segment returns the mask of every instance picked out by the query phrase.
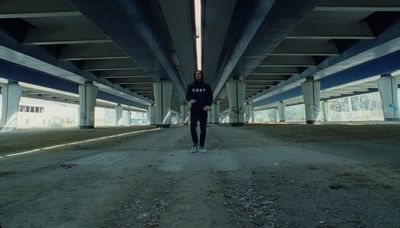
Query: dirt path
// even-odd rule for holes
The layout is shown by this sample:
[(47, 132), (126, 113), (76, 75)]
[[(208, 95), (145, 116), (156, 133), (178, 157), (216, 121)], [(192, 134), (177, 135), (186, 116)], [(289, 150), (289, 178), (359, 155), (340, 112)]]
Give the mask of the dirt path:
[[(372, 140), (364, 141), (360, 138), (354, 143), (335, 140), (324, 142), (302, 140), (291, 141), (282, 136), (273, 137), (272, 128), (256, 129), (252, 127), (236, 128), (213, 126), (208, 128), (207, 148), (208, 152), (203, 154), (187, 152), (191, 142), (187, 127), (166, 129), (156, 132), (110, 140), (102, 143), (93, 143), (78, 147), (15, 158), (0, 159), (0, 223), (4, 228), (13, 227), (362, 227), (400, 227), (400, 167), (394, 159), (399, 157), (395, 141), (386, 145)], [(383, 150), (384, 158), (376, 159), (379, 150)], [(292, 134), (304, 134), (299, 130), (293, 130)]]

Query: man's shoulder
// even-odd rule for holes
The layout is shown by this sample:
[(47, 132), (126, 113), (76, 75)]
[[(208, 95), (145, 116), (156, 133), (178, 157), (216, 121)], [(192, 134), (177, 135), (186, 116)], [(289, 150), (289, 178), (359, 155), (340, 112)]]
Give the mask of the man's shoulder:
[(189, 84), (188, 87), (189, 88), (194, 86), (194, 83), (193, 82)]
[(205, 86), (209, 88), (211, 88), (211, 86), (207, 83), (204, 82)]

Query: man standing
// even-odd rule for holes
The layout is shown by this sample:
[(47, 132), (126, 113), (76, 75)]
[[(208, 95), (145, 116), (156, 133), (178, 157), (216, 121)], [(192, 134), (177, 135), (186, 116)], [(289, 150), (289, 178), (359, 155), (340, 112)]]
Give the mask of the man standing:
[[(207, 150), (204, 148), (206, 133), (207, 115), (213, 100), (213, 96), (211, 87), (206, 83), (204, 81), (204, 77), (202, 71), (196, 70), (194, 73), (194, 82), (189, 85), (187, 89), (186, 95), (186, 99), (191, 105), (190, 127), (193, 144), (191, 152), (195, 152), (199, 151), (204, 153)], [(196, 129), (198, 120), (200, 123), (200, 145), (199, 143)]]

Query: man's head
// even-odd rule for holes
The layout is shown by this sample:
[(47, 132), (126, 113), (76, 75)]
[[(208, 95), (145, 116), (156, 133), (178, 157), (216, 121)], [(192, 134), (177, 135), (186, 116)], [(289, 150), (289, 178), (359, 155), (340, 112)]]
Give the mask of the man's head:
[(198, 70), (195, 70), (194, 73), (194, 77), (197, 82), (203, 82), (203, 75), (202, 71)]

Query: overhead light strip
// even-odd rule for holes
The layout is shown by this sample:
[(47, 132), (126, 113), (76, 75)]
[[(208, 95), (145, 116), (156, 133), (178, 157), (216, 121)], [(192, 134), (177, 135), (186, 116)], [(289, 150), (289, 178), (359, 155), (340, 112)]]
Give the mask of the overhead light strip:
[(196, 37), (195, 35), (196, 51), (196, 60), (197, 68), (198, 70), (202, 70), (202, 22), (201, 18), (202, 20), (201, 11), (202, 13), (201, 4), (201, 0), (194, 0), (195, 14), (195, 31)]

